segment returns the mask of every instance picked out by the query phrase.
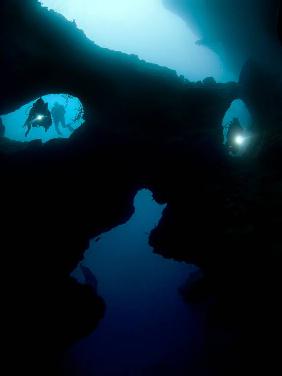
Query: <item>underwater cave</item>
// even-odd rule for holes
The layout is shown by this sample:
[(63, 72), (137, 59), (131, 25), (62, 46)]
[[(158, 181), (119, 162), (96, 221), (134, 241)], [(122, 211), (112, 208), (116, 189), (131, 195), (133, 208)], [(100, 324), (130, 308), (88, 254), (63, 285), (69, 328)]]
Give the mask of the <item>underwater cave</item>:
[[(1, 241), (3, 280), (1, 293), (3, 312), (3, 368), (10, 374), (69, 376), (232, 376), (261, 373), (265, 364), (268, 374), (275, 374), (281, 362), (279, 349), (281, 312), (278, 299), (281, 283), (281, 247), (282, 179), (281, 175), (282, 141), (281, 49), (270, 29), (275, 28), (274, 11), (278, 0), (222, 0), (82, 0), (1, 0), (0, 5), (0, 34), (2, 38), (0, 111)], [(230, 137), (237, 146), (238, 154), (226, 153), (228, 127), (235, 118), (244, 132)]]
[[(252, 118), (250, 113), (245, 103), (241, 99), (237, 99), (232, 102), (230, 106), (226, 112), (222, 121), (223, 132), (224, 144), (227, 145), (231, 142), (237, 145), (239, 152), (235, 155), (241, 155), (246, 149), (250, 142), (252, 137), (251, 133), (252, 123)], [(234, 121), (237, 122), (238, 126), (241, 127), (241, 131), (235, 131), (234, 135), (231, 136), (230, 129), (232, 124), (234, 124)], [(229, 140), (229, 137), (233, 137), (233, 140)]]
[[(38, 113), (31, 114), (32, 109), (39, 98), (38, 98), (33, 101), (28, 103), (11, 113), (1, 116), (5, 131), (4, 135), (9, 139), (22, 142), (39, 139), (43, 142), (58, 138), (69, 138), (74, 131), (84, 123), (84, 111), (83, 106), (79, 99), (68, 94), (49, 94), (41, 97), (47, 106), (43, 111), (37, 111)], [(44, 128), (46, 116), (50, 119), (46, 127)], [(27, 131), (28, 127), (28, 121), (31, 125), (29, 132)], [(45, 114), (40, 113), (45, 111)]]
[[(149, 233), (158, 224), (166, 205), (157, 204), (148, 189), (138, 191), (134, 199), (134, 214), (127, 222), (91, 240), (89, 249), (85, 252), (84, 257), (72, 274), (80, 283), (91, 285), (106, 301), (106, 309), (105, 316), (96, 330), (69, 349), (65, 354), (64, 365), (66, 375), (151, 375), (154, 369), (157, 375), (164, 370), (169, 374), (179, 375), (182, 369), (191, 369), (195, 362), (194, 357), (202, 348), (202, 335), (205, 323), (204, 306), (196, 308), (179, 292), (186, 282), (193, 286), (193, 277), (201, 270), (192, 264), (168, 259), (154, 253), (148, 242)], [(195, 337), (200, 339), (195, 343)], [(178, 348), (178, 355), (174, 354)]]
[(221, 56), (210, 49), (197, 43), (200, 37), (190, 26), (185, 23), (181, 17), (173, 13), (165, 7), (162, 0), (122, 0), (118, 1), (114, 0), (95, 1), (89, 0), (80, 1), (74, 0), (40, 0), (43, 5), (60, 13), (69, 20), (75, 22), (79, 29), (83, 30), (89, 39), (93, 40), (97, 45), (108, 49), (138, 56), (141, 60), (170, 68), (190, 80), (201, 80), (211, 75), (219, 82), (232, 81), (238, 77), (225, 67)]

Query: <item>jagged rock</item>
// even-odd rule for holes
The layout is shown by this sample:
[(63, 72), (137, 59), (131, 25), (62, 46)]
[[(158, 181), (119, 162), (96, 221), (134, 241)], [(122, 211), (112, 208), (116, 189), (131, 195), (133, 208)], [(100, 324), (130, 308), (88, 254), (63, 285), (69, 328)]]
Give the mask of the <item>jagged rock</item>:
[[(280, 261), (281, 193), (281, 165), (273, 164), (270, 171), (265, 152), (258, 157), (237, 159), (228, 158), (222, 146), (221, 120), (233, 100), (241, 96), (260, 120), (264, 115), (264, 108), (259, 108), (261, 96), (250, 88), (253, 72), (247, 69), (242, 73), (240, 84), (192, 83), (177, 77), (175, 72), (140, 61), (135, 57), (102, 49), (89, 41), (75, 25), (54, 12), (43, 9), (33, 1), (2, 0), (0, 6), (0, 29), (2, 52), (0, 112), (9, 112), (34, 98), (47, 93), (65, 92), (77, 96), (85, 106), (86, 122), (67, 140), (56, 140), (43, 144), (39, 141), (32, 143), (13, 143), (5, 139), (0, 154), (2, 232), (1, 237), (1, 260), (4, 265), (13, 265), (2, 270), (2, 306), (7, 308), (4, 319), (3, 342), (13, 344), (23, 338), (19, 351), (30, 376), (40, 374), (37, 367), (56, 357), (61, 349), (94, 329), (103, 314), (104, 304), (90, 287), (78, 285), (68, 276), (79, 262), (91, 239), (129, 219), (133, 212), (133, 199), (138, 189), (149, 187), (158, 201), (168, 203), (162, 219), (149, 238), (155, 250), (164, 256), (198, 264), (203, 270), (217, 302), (216, 319), (224, 312), (225, 322), (240, 334), (240, 344), (258, 349), (258, 331), (268, 345), (270, 338), (266, 329), (276, 330), (280, 320), (278, 302), (280, 279)], [(237, 349), (231, 354), (239, 360), (241, 353)], [(222, 374), (231, 375), (233, 370), (227, 367)], [(27, 349), (25, 338), (35, 344)], [(244, 365), (238, 361), (237, 376)], [(276, 360), (265, 349), (267, 359)], [(260, 327), (265, 320), (270, 325)]]
[(238, 0), (235, 2), (232, 0), (214, 0), (210, 1), (202, 0), (163, 0), (164, 5), (181, 17), (200, 39), (198, 43), (208, 47), (219, 54), (227, 65), (238, 75), (242, 67), (249, 58), (265, 58), (269, 59), (272, 55), (274, 42), (277, 38), (277, 17), (280, 0)]

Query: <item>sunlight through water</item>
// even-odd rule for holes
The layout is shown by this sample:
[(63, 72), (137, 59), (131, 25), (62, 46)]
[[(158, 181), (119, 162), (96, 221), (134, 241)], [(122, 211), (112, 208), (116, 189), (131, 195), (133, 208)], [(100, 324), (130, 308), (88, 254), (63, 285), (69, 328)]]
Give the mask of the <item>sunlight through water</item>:
[(43, 5), (62, 14), (71, 21), (75, 20), (78, 27), (83, 30), (90, 39), (100, 46), (130, 54), (138, 55), (140, 59), (173, 69), (179, 74), (193, 81), (201, 80), (208, 76), (212, 76), (219, 82), (234, 80), (233, 75), (225, 70), (220, 57), (207, 48), (196, 44), (199, 37), (190, 30), (182, 19), (165, 8), (161, 0), (44, 0), (40, 0)]

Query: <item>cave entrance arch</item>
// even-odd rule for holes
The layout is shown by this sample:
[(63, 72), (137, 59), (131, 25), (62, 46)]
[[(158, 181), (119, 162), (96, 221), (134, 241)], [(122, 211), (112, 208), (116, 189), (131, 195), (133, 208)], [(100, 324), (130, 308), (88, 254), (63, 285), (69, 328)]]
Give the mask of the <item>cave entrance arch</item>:
[[(84, 122), (84, 111), (83, 106), (79, 99), (71, 95), (62, 93), (63, 94), (49, 94), (41, 97), (45, 103), (47, 103), (50, 114), (50, 126), (46, 132), (43, 126), (32, 127), (27, 136), (25, 136), (27, 128), (24, 125), (34, 104), (40, 98), (37, 98), (33, 101), (26, 104), (15, 111), (6, 115), (1, 116), (2, 122), (5, 128), (4, 136), (9, 139), (22, 142), (28, 142), (37, 139), (43, 140), (41, 142), (46, 142), (52, 139), (61, 138), (69, 138), (75, 130), (81, 126)], [(55, 106), (59, 106), (63, 112), (62, 119), (58, 119), (56, 116), (56, 110), (54, 110)], [(40, 118), (43, 116), (39, 114), (37, 124), (40, 124)]]
[[(252, 124), (252, 118), (250, 113), (245, 103), (241, 99), (237, 99), (232, 102), (230, 106), (226, 112), (222, 121), (223, 137), (225, 146), (227, 143), (227, 134), (229, 127), (230, 123), (236, 118), (238, 119), (240, 124), (244, 131), (247, 136), (246, 139), (248, 142), (249, 138), (250, 131)], [(244, 147), (242, 144), (242, 151)]]

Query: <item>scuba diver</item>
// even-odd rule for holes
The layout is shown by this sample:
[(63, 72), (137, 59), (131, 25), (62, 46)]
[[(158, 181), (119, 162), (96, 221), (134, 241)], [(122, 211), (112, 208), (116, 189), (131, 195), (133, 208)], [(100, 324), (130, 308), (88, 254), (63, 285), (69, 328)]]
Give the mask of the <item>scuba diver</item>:
[(45, 128), (45, 133), (49, 129), (52, 124), (52, 121), (51, 114), (48, 108), (48, 103), (45, 103), (43, 99), (39, 98), (33, 105), (30, 111), (27, 119), (23, 127), (27, 127), (27, 130), (25, 134), (25, 138), (28, 135), (32, 127), (37, 127), (41, 126)]
[(1, 116), (0, 119), (0, 138), (4, 137), (5, 135), (5, 127), (3, 123)]
[(244, 130), (242, 127), (238, 118), (234, 117), (227, 127), (228, 127), (228, 129), (226, 137), (226, 145), (229, 151), (236, 154), (240, 151), (240, 147), (241, 147), (245, 140), (244, 135)]
[(65, 115), (66, 112), (65, 107), (57, 102), (55, 102), (53, 107), (51, 111), (53, 120), (55, 125), (56, 130), (59, 135), (63, 135), (62, 134), (59, 128), (59, 125), (60, 123), (63, 128), (68, 128), (70, 132), (73, 132), (75, 130), (68, 124), (66, 124)]

